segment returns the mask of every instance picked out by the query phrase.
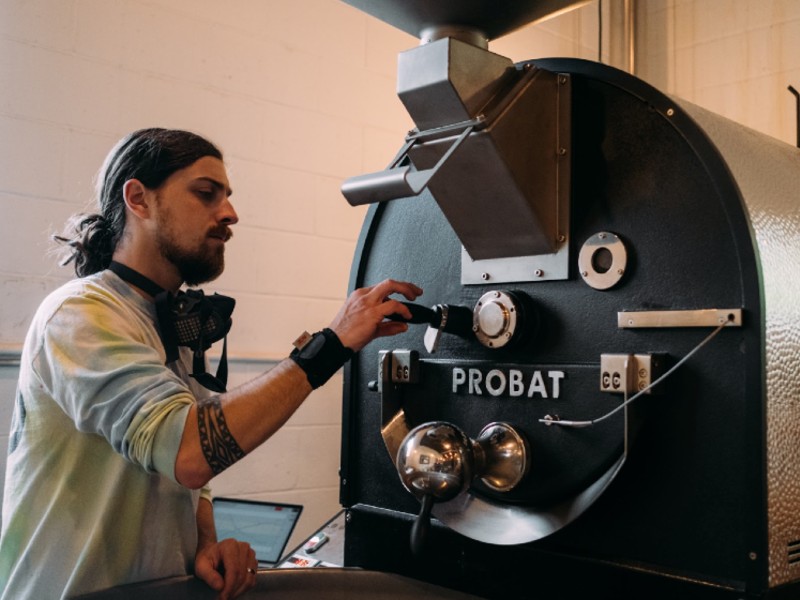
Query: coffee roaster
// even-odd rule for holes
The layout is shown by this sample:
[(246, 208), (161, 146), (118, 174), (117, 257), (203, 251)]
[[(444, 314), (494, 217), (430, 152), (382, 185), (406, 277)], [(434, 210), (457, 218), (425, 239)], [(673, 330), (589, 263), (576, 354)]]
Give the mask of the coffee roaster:
[(488, 51), (488, 41), (572, 2), (404, 1), (346, 0), (351, 4), (421, 38), (421, 45), (399, 55), (398, 93), (416, 124), (385, 171), (352, 177), (342, 189), (350, 204), (371, 204), (355, 257), (350, 287), (370, 285), (388, 277), (412, 281), (424, 288), (407, 334), (370, 343), (346, 368), (340, 500), (347, 509), (345, 564), (392, 572), (486, 597), (701, 598), (794, 598), (800, 594), (800, 288), (800, 151), (659, 91), (631, 75), (597, 63), (571, 59), (513, 61)]

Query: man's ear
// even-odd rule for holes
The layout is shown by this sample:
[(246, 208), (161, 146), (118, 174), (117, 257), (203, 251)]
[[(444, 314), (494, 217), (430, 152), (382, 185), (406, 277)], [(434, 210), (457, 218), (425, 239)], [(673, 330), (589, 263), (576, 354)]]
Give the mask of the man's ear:
[(123, 186), (123, 196), (127, 209), (137, 216), (144, 219), (149, 218), (148, 190), (144, 184), (137, 179), (130, 179), (125, 182)]

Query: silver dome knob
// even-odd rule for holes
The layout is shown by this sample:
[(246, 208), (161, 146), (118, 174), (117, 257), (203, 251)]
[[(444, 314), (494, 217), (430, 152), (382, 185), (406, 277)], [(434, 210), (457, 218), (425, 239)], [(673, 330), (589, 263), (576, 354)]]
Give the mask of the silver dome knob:
[(411, 530), (411, 550), (416, 556), (421, 555), (429, 527), (430, 516), (434, 502), (445, 502), (453, 499), (469, 488), (474, 478), (479, 476), (482, 482), (494, 491), (503, 492), (510, 491), (522, 481), (528, 473), (530, 460), (530, 450), (526, 439), (509, 424), (495, 422), (484, 427), (476, 441), (471, 440), (461, 429), (450, 423), (438, 421), (419, 425), (408, 433), (400, 446), (396, 459), (396, 467), (405, 488), (421, 501), (421, 510)]
[(431, 422), (416, 427), (407, 435), (399, 449), (396, 461), (397, 469), (403, 484), (412, 494), (421, 499), (426, 495), (431, 495), (438, 501), (451, 500), (468, 488), (472, 480), (474, 459), (472, 441), (457, 426), (444, 422)]

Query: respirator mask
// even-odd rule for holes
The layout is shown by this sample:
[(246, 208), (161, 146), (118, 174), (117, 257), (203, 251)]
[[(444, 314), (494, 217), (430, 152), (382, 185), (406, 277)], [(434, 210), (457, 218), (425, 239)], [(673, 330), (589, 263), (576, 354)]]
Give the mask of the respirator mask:
[[(158, 322), (158, 329), (166, 354), (167, 365), (179, 358), (178, 346), (188, 346), (193, 352), (192, 377), (205, 387), (216, 392), (226, 392), (227, 378), (227, 334), (232, 324), (231, 315), (235, 305), (235, 299), (218, 294), (206, 296), (202, 290), (187, 290), (172, 294), (148, 278), (120, 263), (112, 261), (108, 268), (127, 282), (135, 285), (154, 297)], [(209, 374), (205, 368), (205, 352), (214, 342), (224, 339), (222, 352), (216, 376)]]

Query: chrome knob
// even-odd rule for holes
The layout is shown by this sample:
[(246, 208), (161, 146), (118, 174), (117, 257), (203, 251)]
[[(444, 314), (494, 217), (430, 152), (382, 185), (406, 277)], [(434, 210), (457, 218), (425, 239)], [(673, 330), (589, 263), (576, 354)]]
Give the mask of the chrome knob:
[(421, 501), (421, 510), (411, 529), (410, 544), (412, 555), (421, 556), (430, 526), (430, 516), (434, 501), (445, 501), (453, 499), (468, 487), (472, 479), (473, 453), (473, 443), (457, 426), (444, 422), (432, 422), (418, 426), (408, 433), (399, 448), (396, 460), (396, 466), (402, 482), (406, 489)]
[(402, 482), (408, 491), (420, 499), (428, 494), (439, 501), (451, 500), (468, 487), (472, 479), (473, 458), (473, 443), (463, 431), (454, 425), (444, 422), (431, 422), (416, 427), (406, 436), (399, 449), (396, 461), (396, 466)]
[(450, 423), (438, 421), (419, 425), (408, 433), (400, 446), (396, 459), (396, 467), (405, 488), (421, 501), (421, 510), (412, 528), (411, 535), (411, 550), (416, 555), (421, 554), (429, 527), (430, 516), (434, 502), (445, 502), (453, 499), (468, 489), (475, 478), (479, 477), (483, 483), (494, 491), (506, 492), (515, 488), (528, 474), (530, 462), (530, 448), (525, 438), (510, 425), (498, 422), (491, 423), (482, 429), (477, 439), (473, 441), (458, 427)]
[(529, 339), (534, 335), (538, 322), (537, 312), (531, 299), (522, 292), (502, 291), (492, 291), (484, 294), (478, 301), (473, 310), (472, 329), (478, 341), (488, 348), (497, 349), (514, 345)]
[(494, 422), (484, 427), (477, 438), (475, 446), (479, 450), (476, 454), (481, 463), (477, 469), (481, 481), (488, 487), (495, 491), (502, 492), (508, 492), (515, 488), (526, 476), (530, 467), (530, 448), (526, 439), (515, 429), (506, 423)]

